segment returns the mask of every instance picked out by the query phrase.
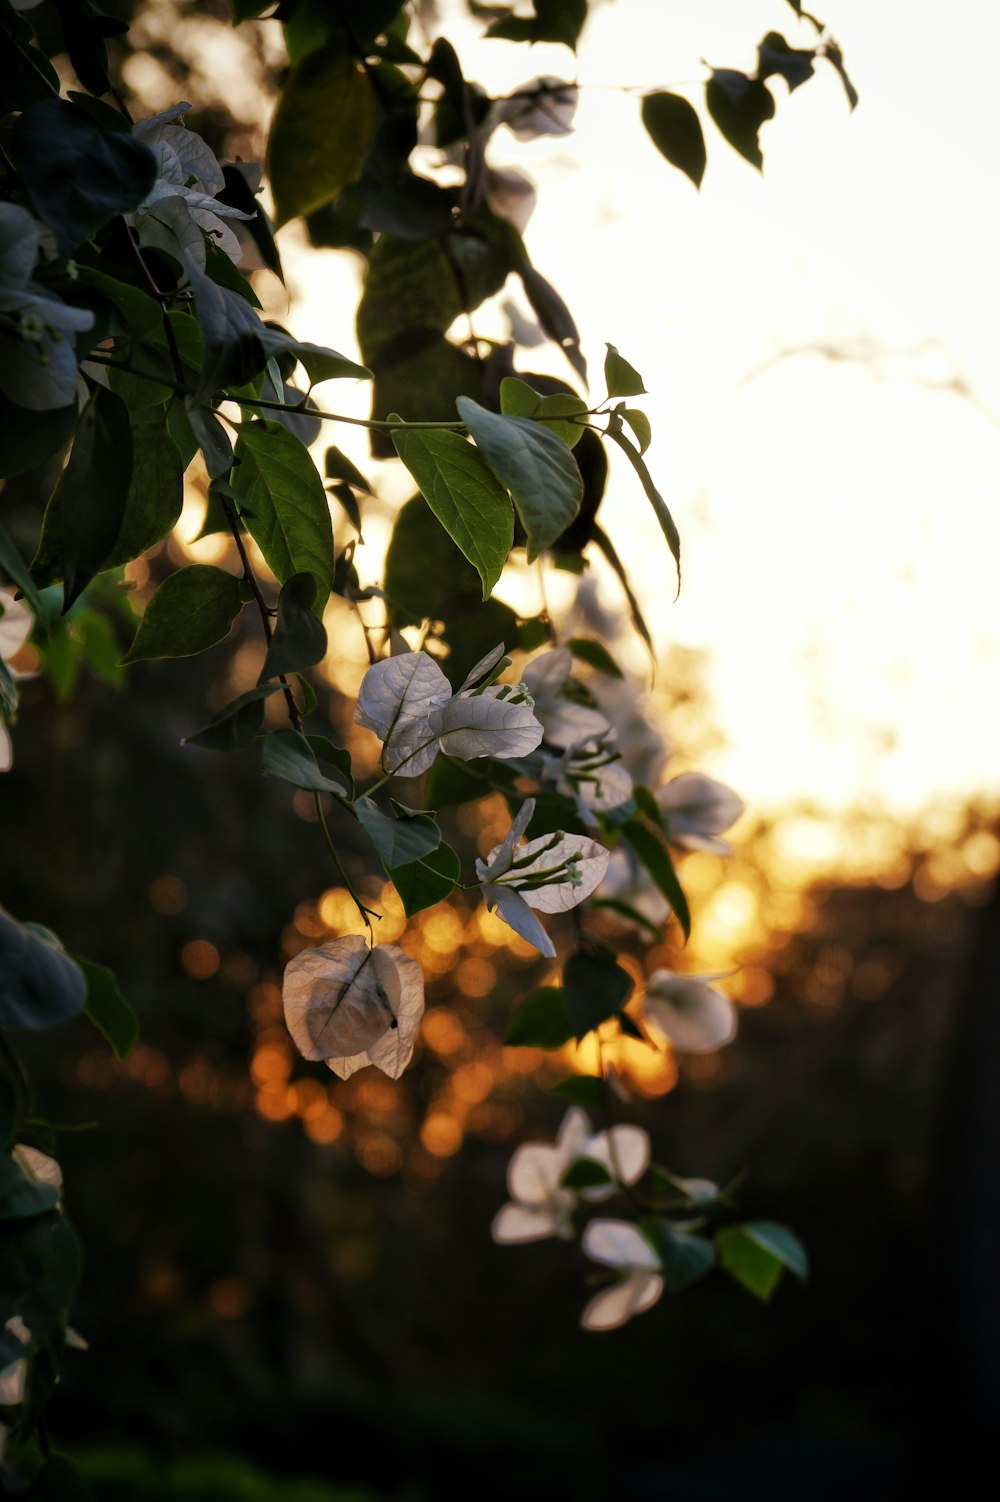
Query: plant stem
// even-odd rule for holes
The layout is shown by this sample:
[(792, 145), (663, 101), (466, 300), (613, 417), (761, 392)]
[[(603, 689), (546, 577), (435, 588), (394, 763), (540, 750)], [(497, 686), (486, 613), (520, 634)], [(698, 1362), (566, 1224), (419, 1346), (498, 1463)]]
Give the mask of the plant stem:
[(355, 904), (371, 936), (373, 935), (369, 914), (377, 918), (382, 917), (378, 913), (367, 908), (354, 886), (344, 866), (329, 829), (323, 807), (321, 793), (315, 792), (314, 797), (317, 816), (328, 848), (340, 878)]

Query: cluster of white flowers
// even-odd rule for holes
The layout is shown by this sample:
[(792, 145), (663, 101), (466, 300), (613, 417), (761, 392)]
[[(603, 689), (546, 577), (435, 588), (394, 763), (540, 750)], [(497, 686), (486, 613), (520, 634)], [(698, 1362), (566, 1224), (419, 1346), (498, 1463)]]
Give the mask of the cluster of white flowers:
[(182, 101), (163, 112), (133, 126), (133, 134), (152, 151), (157, 160), (157, 177), (146, 199), (128, 216), (142, 245), (159, 247), (183, 262), (188, 258), (202, 271), (206, 264), (206, 234), (234, 262), (241, 260), (241, 243), (228, 221), (248, 220), (251, 216), (219, 200), (217, 196), (225, 187), (225, 178), (216, 157), (200, 136), (177, 121), (192, 107)]
[[(728, 787), (696, 772), (677, 775), (650, 796), (635, 788), (604, 707), (575, 676), (569, 648), (546, 649), (526, 665), (520, 682), (499, 681), (511, 663), (501, 643), (478, 663), (455, 691), (436, 662), (424, 651), (402, 651), (372, 665), (361, 683), (354, 720), (381, 739), (383, 774), (413, 777), (427, 771), (441, 754), (463, 760), (488, 757), (508, 760), (525, 777), (572, 800), (582, 821), (614, 837), (615, 826), (634, 819), (638, 807), (657, 813), (669, 843), (684, 849), (729, 852), (720, 836), (742, 813), (743, 803)], [(420, 967), (398, 947), (351, 935), (303, 951), (288, 964), (284, 983), (285, 1016), (292, 1037), (306, 1059), (322, 1060), (342, 1078), (371, 1063), (396, 1079), (411, 1059), (425, 1004)], [(509, 1202), (498, 1211), (491, 1229), (498, 1243), (528, 1242), (550, 1236), (572, 1239), (577, 1212), (623, 1192), (642, 1204), (635, 1187), (650, 1168), (650, 1138), (636, 1125), (618, 1124), (596, 1133), (584, 1112), (575, 1106), (567, 1113), (555, 1144), (522, 1143), (508, 1165)], [(537, 914), (566, 912), (593, 895), (629, 893), (629, 902), (639, 903), (640, 867), (621, 866), (621, 846), (613, 852), (587, 835), (557, 831), (525, 840), (538, 803), (526, 795), (504, 839), (475, 864), (484, 903), (547, 958), (557, 953)], [(581, 1317), (585, 1329), (611, 1330), (656, 1303), (665, 1286), (661, 1259), (646, 1222), (599, 1217), (584, 1227), (583, 1252), (618, 1276), (589, 1301)], [(735, 1036), (736, 1009), (715, 984), (721, 974), (685, 975), (661, 967), (650, 976), (640, 1002), (645, 1035), (680, 1052), (701, 1053), (721, 1047)]]

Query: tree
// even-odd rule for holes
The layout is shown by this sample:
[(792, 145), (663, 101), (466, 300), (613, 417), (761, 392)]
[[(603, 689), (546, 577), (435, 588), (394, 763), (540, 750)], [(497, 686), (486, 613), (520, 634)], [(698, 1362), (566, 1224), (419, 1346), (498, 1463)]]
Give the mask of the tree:
[[(547, 611), (524, 619), (494, 594), (513, 550), (578, 575), (596, 550), (618, 576), (633, 626), (652, 653), (652, 638), (600, 517), (610, 443), (623, 452), (659, 522), (680, 589), (681, 536), (645, 462), (652, 439), (641, 374), (609, 343), (595, 403), (572, 312), (533, 261), (509, 210), (511, 185), (490, 172), (485, 143), (501, 123), (523, 138), (570, 128), (576, 85), (542, 76), (495, 99), (467, 78), (448, 39), (418, 48), (403, 4), (285, 0), (276, 8), (233, 0), (233, 24), (283, 27), (289, 61), (268, 143), (267, 173), (278, 228), (302, 216), (315, 243), (353, 248), (367, 263), (356, 327), (363, 364), (261, 319), (251, 263), (281, 276), (280, 253), (251, 168), (219, 162), (178, 105), (149, 119), (122, 98), (106, 43), (126, 28), (91, 1), (2, 4), (4, 100), (0, 242), (0, 459), (5, 478), (21, 477), (40, 505), (31, 529), (0, 527), (0, 769), (14, 753), (20, 653), (29, 634), (51, 675), (68, 659), (107, 659), (106, 610), (126, 564), (153, 553), (159, 578), (122, 663), (195, 656), (225, 640), (248, 608), (267, 647), (260, 678), (187, 739), (204, 750), (257, 757), (261, 771), (312, 797), (318, 829), (358, 914), (355, 928), (293, 958), (285, 974), (285, 1017), (300, 1053), (344, 1077), (372, 1064), (396, 1079), (409, 1063), (424, 1009), (421, 969), (399, 944), (378, 942), (377, 917), (343, 865), (337, 829), (354, 820), (411, 917), (465, 885), (544, 956), (557, 951), (538, 914), (576, 914), (559, 984), (529, 994), (512, 1021), (509, 1044), (556, 1049), (609, 1023), (652, 1046), (712, 1050), (733, 1036), (734, 1010), (713, 980), (658, 968), (648, 978), (641, 1013), (627, 1009), (635, 986), (616, 949), (614, 922), (656, 941), (692, 924), (673, 854), (721, 842), (743, 805), (732, 791), (693, 773), (653, 790), (629, 776), (600, 685), (622, 674), (602, 641), (562, 636)], [(41, 1420), (65, 1353), (80, 1247), (64, 1212), (50, 1124), (37, 1119), (10, 1031), (45, 1029), (84, 1011), (120, 1057), (135, 1043), (136, 1022), (109, 969), (67, 951), (51, 932), (0, 910), (0, 1055), (5, 1157), (0, 1226), (0, 1399), (9, 1433), (4, 1466), (14, 1484), (56, 1485)], [(766, 1300), (786, 1269), (805, 1276), (805, 1254), (789, 1230), (767, 1221), (735, 1222), (726, 1192), (651, 1164), (645, 1132), (614, 1120), (615, 1100), (605, 1071), (561, 1084), (569, 1110), (557, 1144), (519, 1147), (493, 1233), (501, 1242), (574, 1235), (579, 1213), (620, 1193), (631, 1217), (590, 1220), (582, 1248), (613, 1277), (583, 1311), (587, 1328), (609, 1329), (719, 1265)], [(321, 476), (309, 451), (321, 426), (348, 422), (313, 394), (331, 381), (370, 380), (372, 456), (398, 457), (417, 489), (397, 515), (380, 587), (362, 586), (351, 541), (336, 549), (328, 496), (360, 536), (370, 481), (331, 443)], [(761, 168), (760, 127), (775, 114), (774, 77), (796, 89), (827, 61), (855, 94), (825, 25), (793, 3), (813, 42), (797, 49), (774, 31), (760, 41), (756, 73), (709, 69), (703, 107), (738, 154)], [(370, 660), (354, 719), (382, 742), (382, 777), (358, 790), (349, 752), (310, 727), (319, 689), (307, 677), (328, 650), (322, 614), (332, 593), (355, 610), (379, 600), (385, 623), (363, 622)], [(516, 348), (449, 332), (513, 278), (569, 366), (565, 382), (523, 370)], [(638, 117), (665, 160), (699, 185), (707, 164), (701, 113), (685, 96), (659, 88), (642, 95)], [(475, 802), (491, 790), (505, 797), (512, 822), (468, 883), (433, 811)], [(205, 475), (206, 530), (228, 536), (237, 568), (191, 563), (165, 572), (160, 545), (176, 527), (191, 466)], [(529, 17), (502, 6), (478, 7), (489, 37), (575, 46), (587, 16), (584, 0), (539, 1)], [(419, 173), (411, 162), (422, 130), (459, 170), (457, 184)], [(80, 88), (63, 89), (51, 59), (66, 55)], [(641, 884), (659, 896), (654, 916), (632, 894)], [(511, 682), (512, 651), (532, 655)]]

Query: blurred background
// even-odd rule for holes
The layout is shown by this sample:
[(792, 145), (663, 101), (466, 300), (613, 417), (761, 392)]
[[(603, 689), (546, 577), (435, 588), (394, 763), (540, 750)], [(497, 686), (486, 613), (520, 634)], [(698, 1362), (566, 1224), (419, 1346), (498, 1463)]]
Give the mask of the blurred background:
[[(834, 70), (786, 101), (763, 134), (763, 179), (714, 136), (700, 195), (642, 136), (635, 90), (696, 82), (701, 64), (751, 68), (757, 39), (772, 25), (798, 41), (793, 11), (775, 0), (680, 7), (608, 0), (594, 5), (580, 52), (488, 42), (464, 5), (418, 6), (415, 24), (452, 37), (467, 74), (498, 94), (545, 72), (582, 82), (575, 134), (522, 144), (501, 128), (490, 161), (538, 181), (538, 202), (525, 234), (534, 261), (572, 306), (594, 371), (609, 339), (644, 373), (655, 439), (648, 460), (681, 528), (687, 561), (678, 603), (668, 555), (631, 477), (614, 472), (603, 516), (659, 645), (656, 679), (628, 627), (618, 583), (596, 563), (584, 578), (511, 566), (498, 592), (517, 611), (583, 619), (630, 668), (637, 756), (723, 778), (747, 800), (731, 859), (693, 853), (680, 868), (695, 916), (688, 950), (664, 945), (625, 964), (737, 972), (726, 986), (742, 1011), (738, 1040), (722, 1054), (681, 1061), (626, 1043), (617, 1059), (658, 1158), (679, 1173), (741, 1182), (740, 1209), (790, 1223), (809, 1249), (813, 1276), (761, 1308), (719, 1275), (607, 1337), (578, 1329), (588, 1265), (575, 1246), (494, 1247), (488, 1234), (516, 1143), (555, 1134), (563, 1108), (544, 1086), (594, 1058), (502, 1047), (513, 1003), (550, 971), (509, 929), (461, 897), (409, 923), (341, 829), (354, 874), (384, 915), (378, 938), (402, 943), (425, 967), (429, 1003), (415, 1065), (397, 1085), (369, 1070), (344, 1083), (295, 1057), (280, 1014), (280, 968), (300, 947), (355, 929), (351, 906), (332, 882), (308, 797), (180, 742), (259, 673), (258, 643), (237, 637), (193, 662), (114, 667), (129, 626), (119, 592), (97, 600), (87, 670), (25, 683), (12, 772), (0, 781), (5, 905), (115, 969), (142, 1022), (142, 1042), (123, 1065), (76, 1024), (25, 1048), (43, 1111), (58, 1123), (68, 1206), (88, 1253), (75, 1323), (92, 1349), (71, 1359), (52, 1416), (59, 1440), (83, 1459), (100, 1498), (411, 1499), (446, 1497), (794, 1498), (922, 1496), (987, 1437), (998, 1413), (998, 914), (997, 609), (997, 315), (989, 287), (992, 64), (1000, 23), (984, 6), (954, 14), (913, 0), (831, 0), (828, 10), (862, 101), (850, 117)], [(190, 122), (223, 158), (261, 159), (282, 54), (278, 27), (230, 24), (226, 6), (152, 0), (136, 6), (121, 75), (138, 117), (190, 99)], [(266, 309), (300, 336), (352, 353), (362, 262), (349, 252), (311, 247), (296, 226), (280, 233), (290, 295), (265, 271), (254, 279)], [(374, 739), (349, 723), (367, 649), (355, 615), (334, 602), (322, 678), (333, 737), (373, 770)], [(405, 479), (343, 429), (329, 435), (374, 479), (357, 565), (363, 584), (377, 580)], [(223, 538), (197, 539), (205, 500), (195, 479), (176, 537), (125, 575), (142, 595), (169, 563), (226, 561)], [(467, 863), (506, 829), (503, 801), (483, 800), (444, 829)], [(529, 312), (508, 289), (475, 317), (482, 336), (523, 335)], [(558, 348), (532, 348), (531, 368), (567, 375)], [(368, 394), (339, 385), (337, 409), (364, 416)]]

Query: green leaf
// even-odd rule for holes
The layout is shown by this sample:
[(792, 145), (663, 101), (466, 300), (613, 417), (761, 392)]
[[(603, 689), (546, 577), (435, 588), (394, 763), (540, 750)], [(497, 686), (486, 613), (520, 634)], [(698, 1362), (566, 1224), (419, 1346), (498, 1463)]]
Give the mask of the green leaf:
[(665, 501), (653, 483), (641, 454), (621, 430), (620, 417), (616, 423), (613, 419), (609, 424), (607, 434), (626, 455), (639, 478), (645, 493), (651, 504), (676, 564), (678, 593), (680, 589), (681, 575), (681, 550), (680, 535)]
[(327, 651), (327, 635), (322, 623), (313, 612), (312, 607), (316, 594), (316, 579), (310, 572), (293, 574), (282, 586), (279, 597), (277, 620), (260, 676), (260, 681), (290, 674), (320, 662)]
[(372, 379), (372, 372), (366, 367), (331, 349), (296, 340), (282, 330), (265, 327), (258, 336), (268, 357), (286, 353), (293, 355), (306, 371), (310, 384), (314, 386), (331, 379)]
[(347, 795), (343, 786), (326, 775), (319, 767), (315, 750), (304, 735), (291, 727), (283, 727), (270, 732), (264, 738), (261, 751), (261, 767), (265, 775), (275, 776), (299, 788), (316, 792), (328, 791), (343, 800)]
[[(326, 737), (316, 734), (310, 734), (306, 738), (318, 761), (327, 763), (336, 769), (345, 782), (350, 799), (354, 797), (354, 782), (352, 774), (352, 759), (349, 751), (335, 745)], [(307, 686), (306, 681), (299, 678), (300, 686)]]
[(513, 792), (516, 775), (509, 766), (489, 758), (482, 758), (460, 761), (441, 755), (435, 762), (430, 772), (427, 788), (427, 799), (437, 808), (454, 807), (490, 796), (495, 791)]
[(132, 473), (132, 436), (127, 409), (117, 395), (97, 386), (82, 410), (71, 454), (46, 508), (38, 549), (31, 572), (41, 586), (62, 578), (65, 596), (64, 609), (68, 609), (106, 563), (121, 529)]
[(572, 449), (583, 438), (588, 411), (587, 405), (582, 398), (571, 392), (557, 392), (543, 396), (518, 377), (505, 377), (500, 384), (500, 402), (502, 415), (531, 417), (556, 434)]
[(401, 899), (407, 918), (449, 897), (459, 879), (461, 870), (459, 857), (451, 846), (444, 842), (420, 860), (388, 869), (388, 873)]
[(797, 49), (790, 47), (783, 35), (774, 31), (769, 31), (759, 44), (757, 76), (762, 80), (777, 74), (785, 78), (789, 91), (793, 91), (814, 75), (815, 49)]
[(501, 574), (513, 543), (513, 512), (508, 495), (478, 451), (456, 432), (396, 430), (391, 434), (396, 451), (418, 485), (431, 510), (465, 556), (477, 570), (483, 583), (482, 600), (488, 599)]
[(0, 1028), (42, 1029), (57, 1025), (82, 1011), (86, 1001), (86, 983), (81, 969), (65, 952), (54, 935), (35, 925), (20, 924), (0, 908)]
[(222, 641), (229, 633), (243, 606), (242, 594), (238, 578), (215, 566), (194, 564), (185, 567), (168, 576), (150, 600), (128, 653), (121, 660), (124, 665), (144, 660), (195, 655)]
[(639, 1222), (639, 1229), (660, 1257), (665, 1284), (672, 1291), (678, 1291), (693, 1284), (711, 1270), (716, 1261), (716, 1250), (711, 1241), (686, 1230), (667, 1219), (660, 1217), (650, 1217)]
[(640, 410), (621, 406), (619, 410), (619, 414), (623, 421), (630, 427), (638, 442), (640, 453), (644, 454), (651, 444), (652, 438), (652, 432), (650, 422), (644, 413)]
[(59, 1191), (55, 1186), (35, 1183), (25, 1175), (19, 1165), (11, 1158), (0, 1158), (0, 1222), (28, 1219), (54, 1209), (59, 1204)]
[(299, 572), (310, 571), (318, 582), (319, 598), (325, 601), (330, 592), (333, 572), (333, 541), (330, 514), (321, 479), (304, 445), (279, 422), (257, 421), (242, 426), (236, 448), (232, 482), (240, 498), (243, 520), (280, 584)]
[[(172, 310), (163, 320), (162, 314), (152, 326), (127, 326), (124, 334), (115, 338), (115, 356), (133, 369), (107, 368), (108, 385), (133, 412), (147, 408), (161, 406), (174, 396), (177, 377), (173, 354), (175, 347), (179, 358), (181, 378), (192, 386), (200, 384), (203, 359), (203, 340), (198, 321), (190, 312)], [(173, 343), (168, 340), (166, 328), (169, 327)]]
[(285, 83), (272, 124), (267, 149), (268, 174), (275, 200), (277, 228), (336, 199), (346, 186), (361, 175), (371, 137), (383, 113), (370, 78), (348, 51), (329, 45), (309, 54), (292, 68)]
[(508, 1047), (530, 1047), (544, 1049), (559, 1049), (575, 1037), (575, 1028), (567, 1009), (565, 995), (560, 987), (545, 987), (536, 991), (523, 1002), (514, 1015), (504, 1043)]
[(158, 409), (148, 417), (133, 414), (131, 422), (133, 465), (118, 536), (104, 566), (111, 569), (140, 556), (170, 533), (179, 519), (183, 505), (183, 470), (181, 457), (170, 435), (164, 410)]
[(72, 437), (77, 419), (77, 407), (75, 402), (63, 408), (33, 411), (6, 400), (0, 403), (0, 475), (7, 480), (39, 466), (66, 446)]
[(126, 133), (106, 131), (77, 106), (53, 98), (33, 104), (21, 114), (14, 127), (10, 152), (37, 211), (54, 234), (61, 257), (67, 257), (114, 216), (134, 208), (149, 194), (157, 175), (157, 157), (138, 139)]
[(74, 954), (73, 958), (83, 972), (87, 985), (87, 997), (84, 1013), (108, 1042), (118, 1059), (125, 1059), (139, 1039), (139, 1022), (132, 1008), (120, 992), (115, 975), (110, 969), (78, 954)]
[(563, 988), (566, 1006), (577, 1040), (581, 1039), (607, 1019), (622, 1011), (633, 989), (633, 982), (630, 976), (613, 961), (584, 950), (579, 950), (567, 961), (563, 974)]
[(388, 874), (395, 869), (423, 859), (438, 848), (441, 842), (440, 830), (432, 813), (415, 813), (393, 802), (393, 807), (398, 811), (399, 817), (391, 817), (382, 812), (370, 798), (362, 797), (354, 806), (359, 821), (375, 847)]
[(47, 612), (43, 601), (26, 564), (6, 527), (0, 522), (0, 568), (11, 583), (23, 594), (35, 615), (37, 620), (45, 620)]
[(607, 344), (604, 370), (608, 397), (626, 397), (644, 394), (646, 390), (641, 375), (619, 353), (614, 345)]
[(800, 1242), (788, 1228), (769, 1221), (753, 1221), (740, 1225), (723, 1228), (716, 1233), (715, 1242), (721, 1265), (739, 1282), (764, 1303), (770, 1300), (786, 1268), (803, 1281), (809, 1276), (807, 1256)]
[(561, 1080), (552, 1089), (565, 1099), (589, 1112), (598, 1113), (606, 1111), (608, 1103), (608, 1087), (603, 1077), (586, 1075), (574, 1075)]
[(281, 687), (275, 683), (260, 685), (240, 695), (228, 705), (203, 728), (185, 739), (184, 743), (222, 752), (237, 752), (248, 748), (262, 727), (264, 715), (264, 700)]
[(681, 926), (686, 938), (690, 936), (691, 922), (690, 913), (686, 898), (676, 874), (668, 848), (659, 837), (651, 831), (637, 818), (631, 818), (622, 827), (622, 835), (670, 905)]
[(615, 1180), (604, 1165), (592, 1158), (582, 1157), (570, 1164), (563, 1174), (560, 1181), (561, 1187), (576, 1190), (603, 1187), (614, 1184)]
[(592, 639), (575, 637), (568, 640), (566, 644), (574, 656), (600, 672), (618, 679), (623, 679), (623, 673), (602, 643)]
[(324, 474), (327, 479), (342, 481), (354, 489), (359, 490), (368, 495), (373, 495), (373, 490), (369, 482), (348, 457), (337, 447), (331, 446), (326, 449), (324, 459)]
[(577, 515), (583, 495), (583, 484), (579, 469), (564, 443), (546, 428), (530, 419), (493, 414), (466, 397), (459, 397), (456, 403), (459, 413), (493, 471), (510, 492), (528, 539), (528, 562), (532, 561), (556, 540)]
[(264, 368), (266, 361), (261, 338), (264, 327), (255, 311), (238, 292), (219, 285), (187, 258), (186, 267), (195, 298), (195, 313), (202, 340), (201, 373), (192, 396), (195, 402), (204, 402), (226, 387), (239, 387), (248, 382)]
[(504, 16), (492, 22), (485, 33), (487, 37), (534, 43), (539, 42), (563, 43), (575, 51), (576, 45), (587, 15), (587, 0), (534, 0), (534, 14), (528, 17)]
[(706, 164), (706, 150), (702, 128), (697, 112), (687, 100), (670, 92), (659, 91), (644, 96), (641, 108), (642, 122), (653, 143), (667, 161), (685, 173), (696, 187), (700, 187)]
[(722, 134), (738, 153), (762, 172), (763, 158), (759, 143), (760, 127), (775, 115), (774, 98), (763, 82), (735, 70), (715, 70), (706, 85), (706, 101), (709, 113)]
[(849, 102), (849, 108), (853, 112), (859, 100), (858, 94), (846, 70), (841, 50), (834, 42), (828, 42), (823, 45), (821, 53), (831, 64), (839, 75)]

